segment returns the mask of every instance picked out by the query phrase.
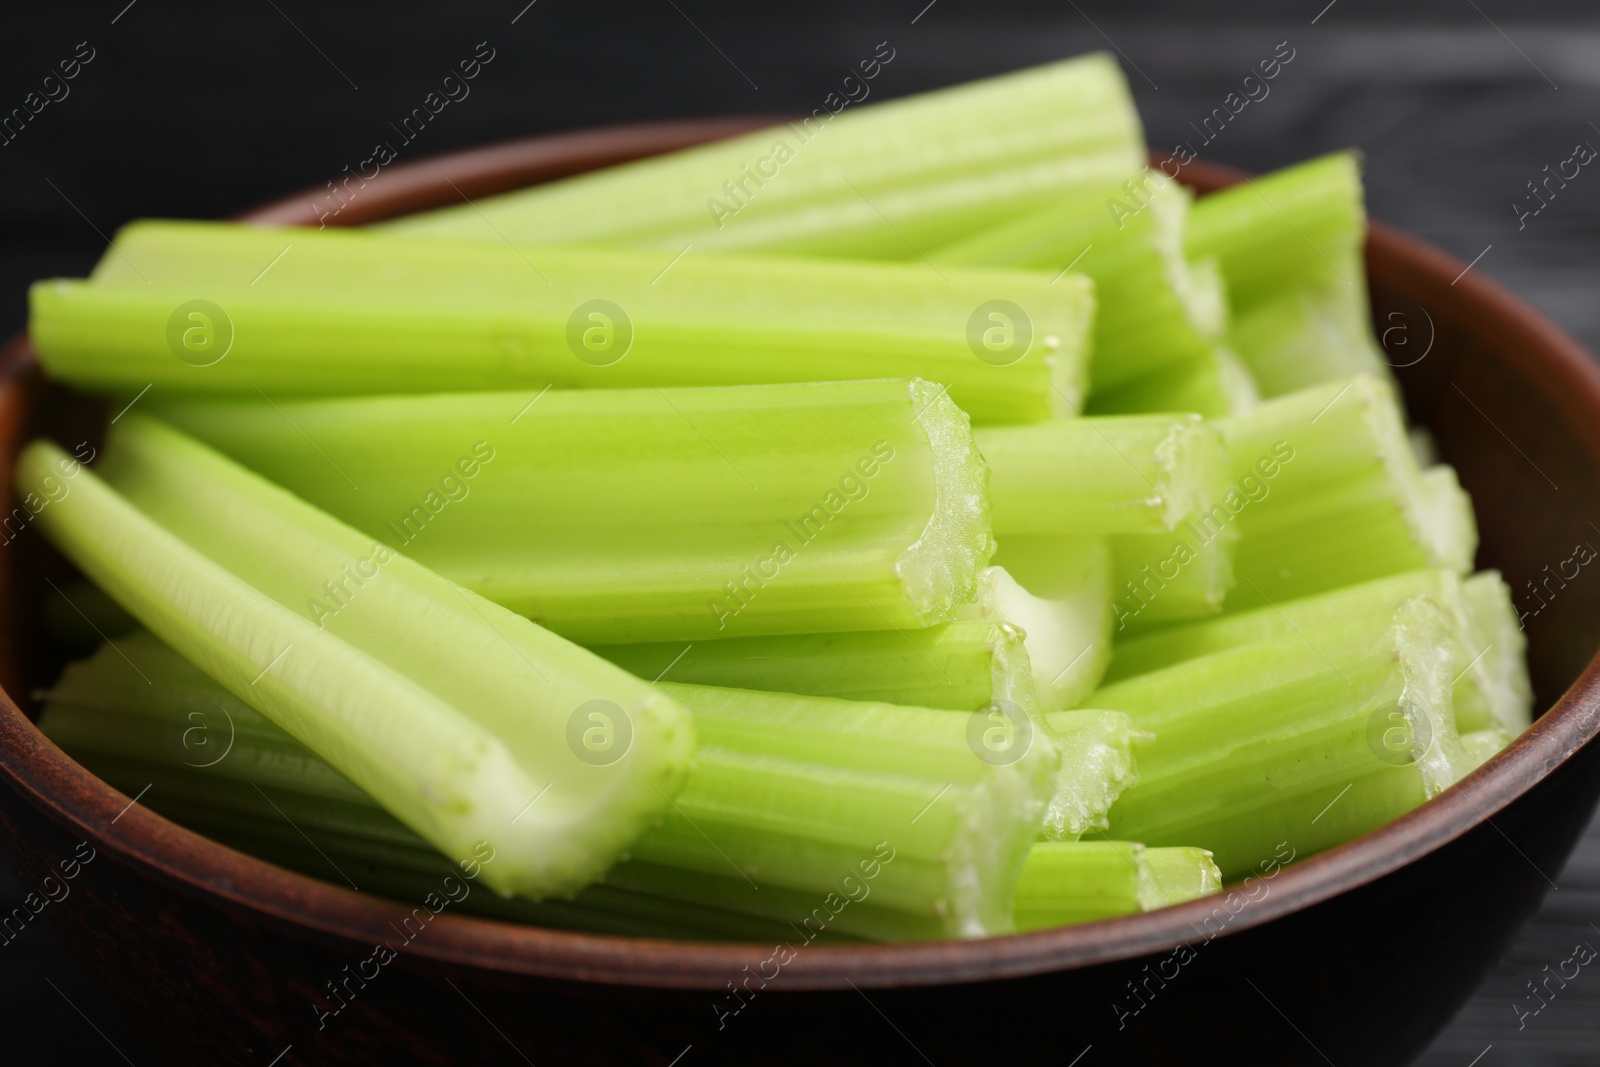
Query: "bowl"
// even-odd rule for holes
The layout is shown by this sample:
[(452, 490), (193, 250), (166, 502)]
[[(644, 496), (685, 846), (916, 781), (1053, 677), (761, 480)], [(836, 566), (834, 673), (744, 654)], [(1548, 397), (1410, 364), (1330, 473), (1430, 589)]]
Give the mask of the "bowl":
[[(1547, 580), (1580, 542), (1600, 540), (1589, 502), (1600, 497), (1600, 374), (1580, 346), (1475, 269), (1379, 224), (1367, 246), (1372, 303), (1391, 348), (1412, 416), (1429, 427), (1478, 504), (1481, 566), (1501, 568), (1525, 607), (1534, 682), (1544, 713), (1525, 734), (1461, 783), (1394, 823), (1221, 895), (1142, 915), (983, 941), (836, 947), (682, 943), (555, 931), (442, 912), (382, 967), (369, 964), (376, 944), (391, 942), (411, 907), (275, 867), (186, 831), (90, 775), (35, 730), (29, 693), (52, 680), (65, 656), (37, 626), (43, 597), (68, 571), (37, 536), (22, 531), (0, 556), (0, 841), (31, 887), (67, 859), (87, 855), (68, 897), (43, 909), (70, 950), (134, 1029), (173, 1063), (553, 1063), (638, 1064), (997, 1063), (1191, 1062), (1213, 1049), (1247, 1063), (1403, 1063), (1420, 1051), (1463, 1002), (1547, 892), (1600, 797), (1599, 607), (1582, 590)], [(616, 127), (523, 140), (394, 166), (328, 220), (346, 226), (459, 201), (745, 131), (766, 120), (739, 118)], [(86, 438), (105, 412), (41, 381), (24, 337), (0, 355), (0, 465), (9, 499), (11, 463), (24, 440), (43, 429)], [(265, 224), (316, 224), (326, 188), (270, 204), (242, 217)], [(1196, 161), (1182, 177), (1204, 193), (1242, 175)]]

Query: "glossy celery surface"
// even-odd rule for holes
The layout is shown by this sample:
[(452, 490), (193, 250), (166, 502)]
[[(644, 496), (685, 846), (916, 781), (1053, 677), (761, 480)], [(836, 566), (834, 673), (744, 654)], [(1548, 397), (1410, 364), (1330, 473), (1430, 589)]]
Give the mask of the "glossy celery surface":
[(1119, 179), (1142, 165), (1145, 152), (1138, 118), (1117, 61), (1107, 54), (1090, 55), (882, 103), (868, 96), (881, 87), (870, 80), (892, 60), (896, 49), (884, 41), (808, 116), (742, 136), (382, 224), (383, 232), (479, 239), (488, 242), (643, 244), (667, 253), (759, 250), (789, 254), (922, 260), (920, 254), (1079, 189)]
[(1392, 386), (1370, 375), (1318, 385), (1262, 404), (1251, 413), (1217, 421), (1235, 463), (1235, 493), (1200, 524), (1206, 528), (1233, 527), (1240, 536), (1233, 562), (1237, 582), (1226, 604), (1229, 610), (1254, 607), (1410, 570), (1441, 567), (1464, 573), (1470, 570), (1477, 539), (1471, 505), (1449, 467), (1421, 468), (1410, 445)]
[(1073, 275), (1056, 281), (1027, 272), (932, 270), (926, 265), (684, 256), (680, 261), (649, 251), (538, 247), (390, 238), (363, 231), (276, 231), (229, 223), (143, 222), (123, 228), (89, 281), (45, 280), (32, 288), (30, 332), (45, 367), (57, 378), (94, 390), (230, 392), (250, 397), (507, 389), (663, 387), (922, 376), (942, 383), (975, 419), (992, 422), (1035, 422), (1081, 409), (1092, 299), (1089, 283)]
[(1143, 377), (1177, 375), (1206, 358), (1224, 331), (1225, 310), (1223, 293), (1214, 269), (1192, 270), (1183, 245), (1192, 194), (1160, 173), (1146, 169), (1098, 187), (1053, 200), (1048, 207), (963, 239), (932, 254), (936, 262), (953, 266), (1033, 269), (1056, 276), (1070, 269), (1094, 280), (1097, 296), (1090, 378), (1095, 392), (1113, 389)]
[[(271, 719), (453, 860), (468, 858), (486, 841), (502, 858), (484, 880), (498, 891), (535, 897), (570, 892), (601, 875), (682, 785), (693, 742), (687, 714), (676, 702), (598, 657), (428, 571), (162, 424), (133, 413), (115, 425), (97, 471), (75, 470), (70, 486), (37, 520), (41, 533), (131, 614), (193, 660), (225, 690)], [(612, 761), (584, 759), (571, 725), (586, 709), (629, 734), (629, 746)], [(18, 462), (18, 487), (46, 492), (67, 461), (55, 446), (36, 441)]]
[(1207, 851), (1190, 847), (1147, 848), (1135, 842), (1100, 840), (1080, 842), (1042, 843), (1033, 848), (1017, 891), (1015, 912), (1018, 930), (1041, 929), (1154, 910), (1216, 892), (1221, 888), (1220, 874)]
[(1232, 477), (1231, 462), (1220, 435), (1198, 416), (1164, 414), (1062, 420), (1028, 426), (979, 428), (975, 434), (979, 448), (989, 464), (993, 524), (997, 537), (1016, 535), (1089, 536), (1160, 533), (1174, 530), (1194, 512), (1207, 508), (1225, 491)]
[(1107, 830), (1109, 809), (1120, 795), (1137, 781), (1137, 748), (1150, 740), (1150, 735), (1135, 728), (1129, 716), (1121, 712), (1086, 708), (1044, 713), (1040, 718), (1060, 754), (1059, 768), (1042, 823), (1041, 837), (1051, 841), (1072, 841)]
[[(1010, 898), (1045, 808), (1062, 772), (1062, 757), (1046, 731), (1016, 733), (1015, 750), (985, 761), (973, 746), (974, 715), (947, 711), (663, 683), (661, 688), (692, 709), (699, 746), (693, 771), (660, 820), (631, 844), (628, 860), (608, 872), (604, 885), (666, 902), (635, 908), (640, 919), (692, 905), (801, 925), (810, 911), (857, 893), (873, 897), (826, 925), (832, 933), (875, 938), (973, 936), (1010, 929)], [(136, 634), (74, 666), (53, 692), (45, 729), (69, 750), (165, 768), (170, 777), (205, 772), (200, 793), (177, 791), (180, 800), (229, 807), (240, 783), (263, 787), (302, 828), (415, 849), (419, 839), (381, 813), (354, 784), (149, 636)], [(118, 650), (131, 651), (153, 680), (151, 686), (133, 686)], [(577, 898), (587, 907), (598, 887)]]
[(1453, 784), (1469, 765), (1453, 720), (1452, 681), (1465, 665), (1444, 611), (1424, 597), (1408, 600), (1388, 619), (1357, 619), (1314, 634), (1298, 634), (1218, 652), (1105, 686), (1090, 698), (1095, 706), (1125, 710), (1138, 728), (1156, 735), (1138, 751), (1139, 780), (1111, 808), (1109, 834), (1156, 845), (1195, 845), (1212, 851), (1225, 877), (1241, 877), (1285, 840), (1302, 854), (1330, 847), (1392, 820)]
[(707, 685), (786, 692), (967, 711), (976, 711), (998, 701), (1008, 701), (1027, 711), (1036, 707), (1034, 676), (1020, 625), (976, 618), (920, 629), (770, 636), (691, 642), (668, 642), (590, 646), (594, 652), (641, 677)]
[(938, 386), (919, 381), (876, 381), (672, 390), (552, 391), (540, 397), (496, 393), (290, 401), (208, 400), (159, 405), (166, 417), (330, 513), (451, 579), (576, 641), (607, 643), (924, 627), (951, 620), (957, 605), (973, 598), (977, 575), (991, 554), (984, 467), (963, 413)]
[(1466, 665), (1454, 684), (1453, 699), (1456, 725), (1462, 733), (1496, 726), (1516, 735), (1530, 723), (1532, 701), (1524, 655), (1525, 643), (1510, 605), (1509, 591), (1495, 571), (1463, 579), (1450, 570), (1433, 569), (1409, 572), (1196, 623), (1137, 633), (1118, 643), (1106, 676), (1108, 684), (1230, 648), (1300, 634), (1321, 646), (1315, 635), (1355, 619), (1389, 617), (1407, 598), (1428, 596), (1445, 612)]

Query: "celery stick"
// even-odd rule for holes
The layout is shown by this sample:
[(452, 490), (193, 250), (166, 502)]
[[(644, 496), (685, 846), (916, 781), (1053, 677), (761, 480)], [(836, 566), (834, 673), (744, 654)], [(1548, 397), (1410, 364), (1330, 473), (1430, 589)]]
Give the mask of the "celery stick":
[(1152, 910), (1190, 900), (1220, 890), (1220, 873), (1205, 850), (1191, 847), (1149, 848), (1135, 842), (1108, 841), (1035, 844), (1016, 893), (1015, 918), (1018, 930), (1043, 929)]
[(984, 467), (962, 413), (938, 387), (918, 380), (671, 390), (554, 391), (538, 399), (512, 394), (469, 394), (265, 402), (206, 400), (160, 406), (169, 419), (347, 523), (451, 579), (576, 641), (606, 643), (922, 627), (950, 620), (956, 605), (972, 598), (977, 575), (990, 555)]
[(1466, 615), (1469, 646), (1477, 661), (1474, 665), (1475, 675), (1490, 707), (1495, 724), (1515, 737), (1531, 724), (1533, 697), (1526, 656), (1526, 640), (1509, 588), (1498, 571), (1485, 571), (1467, 578), (1461, 586)]
[(1240, 534), (1233, 565), (1238, 582), (1228, 598), (1228, 610), (1253, 607), (1413, 569), (1443, 567), (1464, 573), (1470, 569), (1477, 536), (1469, 502), (1447, 466), (1421, 470), (1410, 447), (1391, 386), (1378, 378), (1362, 375), (1342, 382), (1330, 382), (1264, 403), (1250, 413), (1217, 422), (1235, 462), (1236, 485), (1245, 492), (1200, 523), (1207, 528), (1233, 526)]
[(1509, 596), (1495, 571), (1463, 580), (1452, 571), (1435, 569), (1410, 572), (1187, 625), (1142, 632), (1118, 642), (1106, 676), (1108, 684), (1202, 656), (1256, 642), (1299, 634), (1321, 646), (1319, 634), (1359, 618), (1391, 616), (1401, 603), (1414, 596), (1427, 596), (1445, 612), (1466, 666), (1455, 682), (1453, 699), (1457, 729), (1463, 733), (1497, 725), (1515, 735), (1528, 725), (1531, 706), (1521, 635), (1509, 610)]
[[(1028, 849), (1065, 768), (1050, 732), (1022, 727), (1010, 740), (1015, 750), (980, 759), (975, 739), (990, 723), (976, 714), (664, 683), (659, 687), (692, 709), (699, 748), (693, 770), (661, 821), (631, 843), (628, 860), (607, 872), (605, 884), (681, 903), (715, 904), (743, 914), (799, 922), (810, 908), (870, 881), (871, 905), (851, 908), (829, 931), (868, 938), (970, 936), (1010, 929), (1009, 901)], [(349, 785), (334, 796), (339, 777), (261, 716), (254, 717), (170, 650), (145, 637), (130, 658), (144, 670), (153, 656), (167, 661), (152, 677), (155, 692), (131, 696), (130, 670), (112, 647), (68, 671), (53, 699), (47, 727), (69, 750), (155, 763), (177, 776), (203, 772), (210, 789), (260, 782), (296, 821), (365, 841), (404, 848), (410, 840)], [(1076, 744), (1082, 774), (1100, 774), (1108, 759), (1086, 738)], [(190, 731), (198, 725), (219, 741), (227, 727), (231, 752), (217, 762)], [(220, 713), (196, 722), (207, 695)], [(131, 721), (119, 730), (100, 725), (111, 715)]]
[[(744, 249), (831, 256), (909, 258), (1079, 188), (1092, 187), (1134, 171), (1145, 155), (1138, 118), (1117, 62), (1106, 54), (1094, 54), (855, 110), (836, 91), (807, 118), (724, 141), (386, 223), (385, 232), (523, 242), (641, 244), (675, 253), (691, 241), (697, 252)], [(895, 56), (885, 45), (859, 65), (869, 79)], [(844, 89), (851, 99), (864, 99), (873, 86), (852, 72)]]
[(1050, 712), (1041, 717), (1060, 754), (1060, 764), (1042, 824), (1042, 836), (1051, 841), (1075, 840), (1092, 831), (1104, 831), (1108, 826), (1107, 814), (1118, 797), (1137, 780), (1133, 748), (1150, 740), (1150, 735), (1136, 730), (1126, 713), (1089, 709)]
[[(1151, 625), (1203, 617), (1220, 613), (1235, 581), (1233, 558), (1239, 531), (1232, 526), (1215, 526), (1211, 520), (1226, 504), (1222, 502), (1188, 519), (1176, 533), (1153, 535), (1120, 535), (1110, 539), (1114, 560), (1112, 607), (1116, 634)], [(1237, 490), (1230, 490), (1223, 502), (1237, 496)]]
[(935, 261), (948, 265), (1036, 269), (1056, 276), (1070, 268), (1094, 280), (1097, 296), (1090, 379), (1096, 393), (1154, 374), (1174, 374), (1204, 359), (1223, 331), (1225, 302), (1215, 267), (1192, 273), (1184, 248), (1184, 235), (1192, 194), (1183, 186), (1147, 168), (1134, 177), (1055, 199), (1051, 205), (931, 253)]
[(1004, 621), (1022, 629), (1036, 695), (1043, 710), (1074, 707), (1097, 686), (1111, 655), (1110, 556), (1103, 542), (1092, 539), (1022, 538), (1008, 540), (999, 555), (1026, 576), (1027, 588), (1003, 566), (990, 567), (980, 576), (977, 601), (961, 610), (970, 617)]
[(125, 227), (88, 282), (50, 280), (33, 286), (30, 332), (44, 366), (56, 378), (93, 389), (232, 392), (248, 396), (468, 390), (716, 385), (923, 376), (947, 385), (956, 401), (980, 421), (1028, 423), (1080, 409), (1093, 298), (1087, 281), (1019, 272), (930, 270), (925, 266), (686, 256), (675, 264), (658, 253), (389, 238), (358, 231), (298, 231), (285, 255), (283, 232), (225, 223), (144, 222)]
[[(1338, 269), (1351, 283), (1332, 273), (1327, 279), (1284, 289), (1280, 294), (1234, 314), (1229, 336), (1262, 394), (1269, 397), (1284, 395), (1326, 381), (1343, 379), (1360, 372), (1388, 378), (1391, 368), (1373, 336), (1365, 287), (1357, 287), (1354, 278), (1363, 277), (1358, 256), (1351, 254)], [(1421, 333), (1422, 324), (1397, 323), (1385, 327), (1419, 332), (1417, 337), (1406, 336), (1406, 344), (1416, 343), (1419, 358), (1427, 341)], [(1395, 334), (1398, 357), (1400, 334)]]
[(923, 629), (730, 638), (710, 641), (596, 645), (591, 650), (640, 677), (706, 685), (784, 692), (969, 711), (1004, 700), (1030, 712), (1036, 707), (1035, 683), (1022, 629), (1004, 620), (958, 621)]
[[(98, 474), (77, 470), (71, 491), (38, 516), (40, 530), (118, 603), (228, 689), (292, 734), (448, 856), (460, 860), (486, 841), (504, 857), (484, 878), (497, 892), (537, 896), (571, 892), (599, 876), (658, 813), (683, 780), (693, 739), (686, 714), (675, 702), (597, 657), (395, 555), (163, 425), (133, 412), (114, 427)], [(608, 766), (585, 761), (567, 741), (574, 715), (596, 700), (632, 726), (630, 747)], [(72, 462), (48, 442), (34, 442), (17, 462), (18, 491), (45, 492)], [(310, 607), (325, 580), (355, 583), (339, 610), (319, 619)]]
[(1028, 426), (979, 428), (974, 437), (991, 470), (990, 491), (994, 531), (999, 538), (1017, 535), (1088, 536), (1160, 533), (1176, 529), (1190, 514), (1207, 509), (1225, 492), (1232, 475), (1231, 461), (1219, 434), (1196, 415), (1177, 414), (1071, 419)]
[(1216, 343), (1205, 357), (1181, 371), (1154, 373), (1132, 381), (1117, 389), (1092, 395), (1086, 410), (1089, 415), (1110, 415), (1165, 411), (1191, 412), (1213, 418), (1247, 413), (1260, 401), (1261, 395), (1250, 370), (1232, 348)]
[[(1366, 224), (1358, 156), (1344, 151), (1299, 164), (1201, 198), (1192, 211), (1186, 237), (1187, 253), (1197, 258), (1216, 257), (1227, 281), (1230, 306), (1237, 311), (1274, 298), (1291, 286), (1321, 281), (1342, 258), (1360, 250), (1365, 238)], [(1364, 293), (1363, 278), (1351, 278), (1351, 290)]]
[(1349, 621), (1344, 634), (1295, 635), (1218, 652), (1103, 687), (1091, 698), (1095, 706), (1125, 710), (1138, 728), (1156, 736), (1139, 750), (1139, 779), (1110, 809), (1110, 834), (1156, 845), (1194, 844), (1212, 851), (1225, 877), (1239, 877), (1286, 840), (1301, 854), (1330, 847), (1392, 820), (1456, 782), (1468, 764), (1450, 708), (1452, 681), (1464, 665), (1444, 611), (1424, 597), (1407, 600), (1389, 621), (1369, 618)]

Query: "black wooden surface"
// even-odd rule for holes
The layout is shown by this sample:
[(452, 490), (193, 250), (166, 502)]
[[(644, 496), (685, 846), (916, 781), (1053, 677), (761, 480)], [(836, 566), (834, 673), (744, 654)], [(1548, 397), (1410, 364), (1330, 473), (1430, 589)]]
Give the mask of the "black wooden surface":
[[(1371, 212), (1423, 236), (1509, 285), (1592, 348), (1600, 347), (1599, 172), (1587, 168), (1521, 229), (1511, 204), (1582, 140), (1600, 147), (1600, 13), (1586, 0), (1267, 0), (977, 3), (967, 0), (759, 5), (708, 0), (583, 4), (575, 0), (314, 5), (301, 0), (248, 0), (223, 6), (161, 0), (100, 0), (45, 10), (13, 4), (0, 20), (0, 114), (10, 112), (85, 41), (94, 58), (0, 153), (0, 330), (8, 334), (24, 322), (26, 283), (39, 276), (82, 273), (98, 255), (104, 235), (131, 217), (222, 215), (353, 168), (480, 41), (496, 51), (467, 98), (446, 108), (413, 145), (417, 155), (524, 134), (657, 116), (811, 110), (855, 61), (887, 39), (897, 51), (874, 91), (893, 96), (1099, 48), (1120, 52), (1155, 147), (1195, 138), (1191, 128), (1283, 41), (1296, 54), (1264, 99), (1247, 107), (1203, 153), (1216, 160), (1262, 170), (1346, 145), (1365, 151)], [(1528, 992), (1585, 942), (1600, 948), (1600, 822), (1595, 825), (1520, 941), (1420, 1062), (1429, 1067), (1600, 1063), (1600, 970), (1587, 966), (1541, 1005)], [(153, 1064), (103, 997), (86, 986), (42, 922), (0, 949), (0, 1060)], [(9, 911), (27, 890), (0, 867), (0, 911)], [(1384, 1027), (1377, 1018), (1350, 1020), (1350, 1026)], [(45, 912), (67, 913), (71, 897)]]

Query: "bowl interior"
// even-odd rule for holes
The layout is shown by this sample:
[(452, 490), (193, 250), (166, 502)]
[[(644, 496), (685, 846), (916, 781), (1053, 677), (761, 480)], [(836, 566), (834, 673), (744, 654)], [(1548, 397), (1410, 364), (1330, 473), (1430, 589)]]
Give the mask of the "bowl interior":
[[(1578, 679), (1600, 642), (1600, 616), (1582, 585), (1580, 550), (1600, 543), (1600, 512), (1589, 504), (1600, 491), (1600, 378), (1578, 345), (1476, 271), (1457, 278), (1463, 265), (1394, 231), (1374, 225), (1367, 254), (1375, 320), (1415, 421), (1428, 427), (1476, 503), (1481, 536), (1478, 564), (1503, 571), (1525, 616), (1538, 711), (1543, 711)], [(483, 195), (734, 133), (764, 124), (759, 118), (626, 127), (510, 143), (396, 167), (331, 222), (357, 224)], [(64, 662), (88, 651), (51, 640), (38, 623), (55, 589), (73, 579), (71, 568), (36, 536), (10, 532), (0, 559), (0, 686), (32, 718), (36, 690), (53, 682)], [(1432, 802), (1403, 820), (1286, 873), (1274, 911), (1300, 906), (1381, 874), (1475, 824), (1471, 809)], [(321, 909), (350, 917), (366, 907), (375, 927), (382, 915), (371, 899), (280, 871), (189, 834), (141, 843), (136, 820), (122, 844), (200, 893), (212, 887), (185, 867), (196, 855), (225, 856), (241, 874), (239, 899), (311, 922)], [(10, 495), (12, 463), (22, 443), (43, 432), (68, 443), (95, 442), (112, 408), (42, 381), (23, 338), (0, 354), (0, 486)], [(1054, 965), (1124, 956), (1181, 938), (1189, 917), (1181, 906), (1161, 913), (1012, 938), (1015, 966)], [(479, 951), (503, 965), (518, 954), (581, 956), (618, 950), (621, 939), (540, 931), (487, 920), (446, 916), (457, 942), (442, 934), (432, 942), (441, 953)], [(1569, 723), (1562, 732), (1513, 745), (1464, 785), (1480, 790), (1472, 808), (1489, 815), (1590, 736)], [(244, 218), (278, 224), (316, 224), (318, 192), (264, 206)], [(44, 741), (16, 774), (42, 783), (83, 772)], [(828, 960), (877, 953), (887, 968), (938, 945), (815, 951), (805, 967), (826, 970)], [(1182, 178), (1204, 193), (1234, 182), (1238, 173), (1197, 162), (1185, 168)], [(726, 974), (726, 957), (707, 946), (657, 945), (662, 951), (705, 953), (706, 975)], [(273, 895), (292, 884), (299, 898), (292, 908)], [(101, 784), (77, 782), (84, 789), (120, 796)]]

